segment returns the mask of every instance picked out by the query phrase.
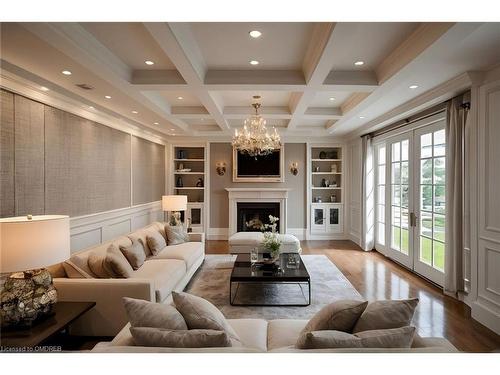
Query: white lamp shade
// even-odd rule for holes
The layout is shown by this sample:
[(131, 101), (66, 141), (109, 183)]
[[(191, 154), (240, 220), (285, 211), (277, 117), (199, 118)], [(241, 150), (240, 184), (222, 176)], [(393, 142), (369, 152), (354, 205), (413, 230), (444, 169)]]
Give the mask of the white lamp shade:
[(167, 196), (163, 196), (162, 199), (162, 207), (163, 211), (185, 211), (187, 208), (187, 196), (185, 195), (169, 195)]
[(67, 260), (70, 256), (70, 236), (69, 217), (56, 215), (43, 215), (39, 216), (33, 216), (30, 220), (26, 216), (0, 219), (0, 273), (10, 273), (42, 268)]

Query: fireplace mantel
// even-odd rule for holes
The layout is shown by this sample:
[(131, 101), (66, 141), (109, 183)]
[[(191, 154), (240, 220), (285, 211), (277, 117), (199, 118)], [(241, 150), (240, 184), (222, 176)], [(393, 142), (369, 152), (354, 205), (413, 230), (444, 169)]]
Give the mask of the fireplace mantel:
[(276, 202), (280, 203), (280, 212), (279, 229), (280, 233), (286, 233), (287, 225), (287, 205), (288, 193), (293, 189), (283, 188), (260, 188), (257, 187), (253, 188), (227, 188), (229, 201), (229, 236), (233, 235), (237, 230), (237, 202)]

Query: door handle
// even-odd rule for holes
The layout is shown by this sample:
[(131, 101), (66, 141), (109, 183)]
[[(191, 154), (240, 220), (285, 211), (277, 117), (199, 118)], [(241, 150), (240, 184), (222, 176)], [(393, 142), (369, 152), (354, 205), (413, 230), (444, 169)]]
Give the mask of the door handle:
[(417, 218), (418, 218), (412, 211), (410, 214), (410, 226), (415, 227), (417, 226)]

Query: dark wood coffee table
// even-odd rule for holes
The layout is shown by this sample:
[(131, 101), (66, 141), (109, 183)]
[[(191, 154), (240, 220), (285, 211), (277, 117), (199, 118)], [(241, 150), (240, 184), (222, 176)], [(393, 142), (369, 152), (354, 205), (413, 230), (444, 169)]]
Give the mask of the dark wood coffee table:
[[(239, 254), (234, 264), (230, 279), (230, 291), (229, 296), (230, 304), (234, 306), (309, 306), (311, 302), (311, 287), (310, 276), (301, 258), (297, 268), (288, 268), (286, 265), (286, 258), (289, 253), (282, 253), (280, 262), (283, 266), (279, 268), (271, 265), (264, 265), (252, 264), (250, 260), (250, 254)], [(304, 303), (281, 304), (269, 303), (237, 303), (236, 300), (240, 284), (298, 284), (304, 298)], [(302, 288), (307, 283), (307, 297)], [(233, 284), (236, 284), (236, 286), (233, 297)], [(298, 253), (293, 255), (300, 257)]]

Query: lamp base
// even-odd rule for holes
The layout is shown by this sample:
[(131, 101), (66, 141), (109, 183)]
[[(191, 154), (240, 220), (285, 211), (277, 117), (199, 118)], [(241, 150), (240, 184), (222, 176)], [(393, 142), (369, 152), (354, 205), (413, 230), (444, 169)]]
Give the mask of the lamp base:
[(57, 293), (55, 288), (52, 283), (52, 277), (47, 269), (41, 269), (15, 273), (8, 277), (3, 286), (1, 293), (0, 314), (1, 328), (23, 328), (32, 326), (34, 322), (43, 318), (51, 313), (52, 307), (57, 301)]

